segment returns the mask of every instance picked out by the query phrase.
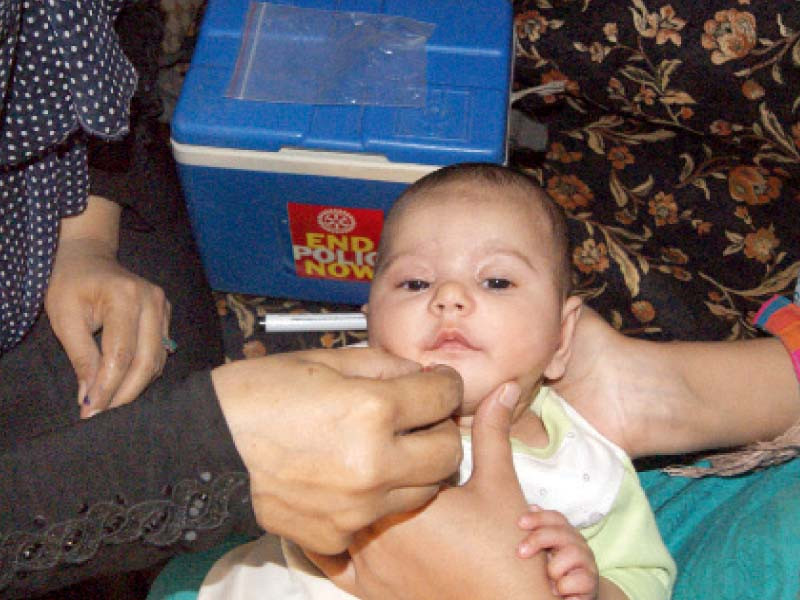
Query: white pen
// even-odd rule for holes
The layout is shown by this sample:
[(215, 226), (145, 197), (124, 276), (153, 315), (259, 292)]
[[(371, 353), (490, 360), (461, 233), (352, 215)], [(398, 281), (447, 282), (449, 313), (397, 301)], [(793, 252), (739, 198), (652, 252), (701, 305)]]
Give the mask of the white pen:
[(265, 314), (260, 323), (266, 332), (300, 332), (323, 331), (346, 331), (365, 330), (367, 326), (365, 314), (358, 312), (349, 312), (347, 313), (305, 313), (271, 314)]

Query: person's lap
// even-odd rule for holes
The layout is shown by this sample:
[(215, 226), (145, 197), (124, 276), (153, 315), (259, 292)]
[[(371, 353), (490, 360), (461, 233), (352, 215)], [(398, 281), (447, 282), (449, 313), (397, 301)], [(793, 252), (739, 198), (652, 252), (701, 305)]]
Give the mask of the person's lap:
[[(666, 544), (678, 563), (679, 573), (673, 596), (674, 600), (692, 600), (712, 597), (716, 600), (742, 600), (751, 599), (795, 600), (800, 584), (800, 570), (797, 559), (800, 542), (800, 459), (739, 477), (694, 479), (671, 476), (655, 470), (640, 473), (640, 477), (655, 512), (658, 524)], [(156, 579), (147, 600), (194, 600), (206, 575), (215, 562), (235, 546), (247, 542), (251, 538), (237, 537), (225, 544), (195, 555), (186, 555), (172, 560)]]

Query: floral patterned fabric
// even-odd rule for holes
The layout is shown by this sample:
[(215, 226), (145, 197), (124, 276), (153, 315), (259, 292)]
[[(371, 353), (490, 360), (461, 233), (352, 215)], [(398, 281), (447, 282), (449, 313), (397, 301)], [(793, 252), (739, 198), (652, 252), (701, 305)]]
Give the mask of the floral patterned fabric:
[(563, 80), (565, 92), (555, 97), (522, 96), (516, 107), (546, 122), (550, 133), (547, 155), (539, 165), (527, 155), (513, 158), (533, 174), (569, 214), (574, 248), (573, 261), (580, 289), (599, 311), (623, 331), (657, 338), (724, 339), (756, 336), (751, 317), (764, 299), (790, 291), (800, 268), (800, 26), (800, 5), (796, 2), (753, 2), (747, 0), (681, 1), (629, 0), (623, 2), (526, 0), (516, 3), (517, 60), (516, 85), (519, 89)]

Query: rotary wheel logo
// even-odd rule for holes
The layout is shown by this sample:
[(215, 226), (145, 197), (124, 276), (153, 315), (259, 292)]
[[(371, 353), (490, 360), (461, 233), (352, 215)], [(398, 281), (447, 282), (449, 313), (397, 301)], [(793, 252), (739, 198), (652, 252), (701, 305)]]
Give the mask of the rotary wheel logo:
[(350, 232), (356, 227), (356, 219), (351, 213), (345, 210), (337, 208), (328, 208), (320, 212), (317, 217), (317, 222), (322, 229), (330, 233), (339, 234), (345, 234)]

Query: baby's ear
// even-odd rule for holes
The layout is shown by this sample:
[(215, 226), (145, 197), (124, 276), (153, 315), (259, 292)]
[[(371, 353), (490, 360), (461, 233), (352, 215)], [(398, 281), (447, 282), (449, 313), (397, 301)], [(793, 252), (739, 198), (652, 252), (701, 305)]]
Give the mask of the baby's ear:
[(580, 316), (582, 305), (581, 297), (571, 296), (566, 299), (562, 308), (561, 325), (561, 334), (559, 346), (543, 374), (548, 380), (558, 380), (564, 373), (571, 354), (572, 343), (576, 325)]

